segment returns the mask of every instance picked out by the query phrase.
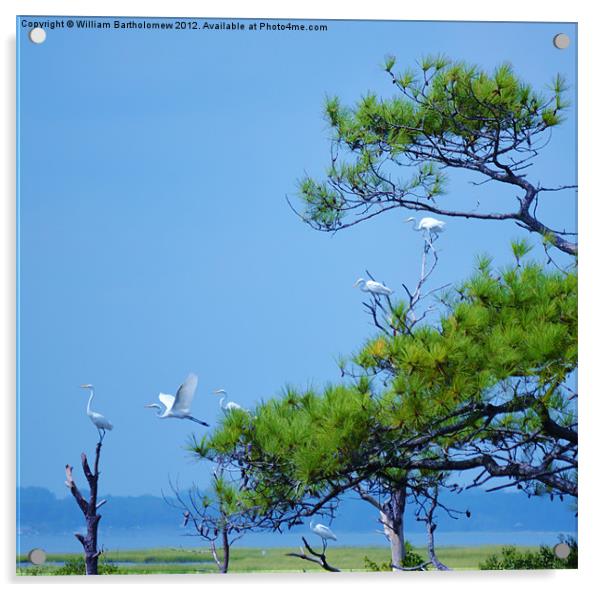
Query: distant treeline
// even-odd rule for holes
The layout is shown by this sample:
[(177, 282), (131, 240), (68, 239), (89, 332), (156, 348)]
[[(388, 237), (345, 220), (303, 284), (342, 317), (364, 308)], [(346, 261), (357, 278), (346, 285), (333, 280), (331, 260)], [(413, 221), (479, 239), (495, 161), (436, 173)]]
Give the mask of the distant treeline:
[[(576, 532), (577, 520), (569, 502), (547, 497), (528, 499), (526, 495), (501, 492), (488, 493), (474, 490), (457, 495), (449, 495), (443, 502), (456, 509), (469, 512), (471, 518), (451, 519), (441, 509), (437, 522), (441, 531), (545, 531)], [(21, 531), (34, 530), (38, 532), (60, 532), (81, 527), (81, 514), (71, 497), (58, 498), (50, 491), (41, 487), (25, 487), (17, 489), (17, 505), (18, 527)], [(103, 526), (115, 528), (164, 527), (177, 526), (182, 523), (181, 513), (170, 505), (161, 497), (149, 495), (131, 496), (109, 496), (102, 510)], [(338, 532), (360, 532), (373, 531), (379, 528), (375, 511), (367, 503), (347, 497), (342, 503), (333, 526)], [(422, 525), (411, 522), (414, 508), (410, 505), (406, 511), (407, 528), (409, 533), (422, 530)]]

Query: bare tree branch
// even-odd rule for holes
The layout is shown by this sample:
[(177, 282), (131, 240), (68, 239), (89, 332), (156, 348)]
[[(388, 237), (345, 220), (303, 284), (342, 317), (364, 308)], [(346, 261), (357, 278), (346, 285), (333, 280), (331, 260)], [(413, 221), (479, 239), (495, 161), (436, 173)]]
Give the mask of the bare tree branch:
[(302, 538), (304, 546), (309, 554), (303, 552), (299, 553), (290, 552), (285, 554), (288, 556), (298, 557), (298, 558), (318, 564), (325, 570), (331, 572), (340, 572), (341, 570), (330, 565), (327, 561), (325, 553), (327, 545), (323, 544), (322, 552), (318, 552), (311, 548), (304, 536)]

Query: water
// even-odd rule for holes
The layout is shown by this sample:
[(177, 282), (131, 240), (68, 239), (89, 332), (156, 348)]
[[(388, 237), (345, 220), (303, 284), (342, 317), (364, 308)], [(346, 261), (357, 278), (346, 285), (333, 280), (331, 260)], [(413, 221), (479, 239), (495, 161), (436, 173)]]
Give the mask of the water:
[[(184, 529), (146, 529), (142, 528), (122, 529), (106, 528), (99, 533), (99, 545), (108, 551), (156, 548), (187, 548), (206, 547), (207, 543), (198, 537), (186, 535)], [(536, 546), (542, 544), (553, 545), (558, 542), (558, 531), (443, 531), (436, 532), (436, 546), (476, 546), (494, 544)], [(73, 532), (51, 533), (38, 533), (31, 531), (22, 533), (17, 538), (17, 553), (26, 554), (33, 548), (42, 548), (48, 553), (71, 552), (81, 552), (81, 544), (73, 537)], [(318, 542), (315, 535), (304, 528), (296, 532), (278, 533), (249, 533), (235, 543), (235, 546), (264, 548), (275, 547), (285, 547), (296, 549), (302, 544), (301, 535), (306, 536), (310, 542), (314, 539)], [(331, 546), (389, 546), (383, 534), (373, 531), (371, 532), (337, 532), (338, 542), (331, 542)], [(425, 532), (410, 532), (405, 535), (411, 543), (417, 546), (425, 546)], [(577, 537), (575, 532), (565, 532), (565, 534)]]

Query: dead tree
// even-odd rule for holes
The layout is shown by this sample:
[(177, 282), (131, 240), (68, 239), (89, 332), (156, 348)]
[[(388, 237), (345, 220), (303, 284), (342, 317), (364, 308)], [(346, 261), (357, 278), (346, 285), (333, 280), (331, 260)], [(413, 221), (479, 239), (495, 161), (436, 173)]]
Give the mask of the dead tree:
[(426, 526), (427, 536), (427, 547), (430, 561), (437, 570), (446, 571), (452, 570), (440, 561), (437, 556), (435, 549), (434, 533), (438, 525), (434, 521), (434, 515), (435, 511), (438, 506), (438, 486), (434, 486), (432, 493), (426, 494), (427, 500), (419, 503), (424, 514), (416, 516), (418, 520), (424, 522)]
[(340, 572), (341, 570), (330, 565), (327, 561), (325, 553), (326, 549), (326, 544), (323, 540), (323, 545), (322, 552), (318, 552), (311, 548), (305, 537), (302, 537), (305, 548), (309, 554), (305, 553), (301, 547), (301, 553), (287, 553), (286, 555), (300, 558), (301, 559), (316, 563), (321, 566), (325, 570), (331, 572)]
[(99, 470), (98, 471), (102, 440), (100, 440), (96, 446), (93, 472), (91, 471), (86, 454), (82, 452), (81, 457), (83, 471), (88, 483), (90, 491), (89, 500), (84, 499), (73, 478), (73, 467), (67, 464), (65, 468), (66, 476), (66, 485), (75, 499), (86, 520), (86, 534), (75, 533), (75, 537), (82, 545), (84, 550), (86, 569), (86, 575), (98, 575), (98, 559), (102, 551), (98, 551), (98, 527), (101, 515), (97, 513), (99, 508), (107, 502), (104, 500), (97, 502)]

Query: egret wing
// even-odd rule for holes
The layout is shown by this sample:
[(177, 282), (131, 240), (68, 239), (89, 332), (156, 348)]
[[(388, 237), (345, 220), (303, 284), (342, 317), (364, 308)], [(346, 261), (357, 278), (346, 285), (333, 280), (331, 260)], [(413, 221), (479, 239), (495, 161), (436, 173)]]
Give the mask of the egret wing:
[(173, 405), (173, 410), (185, 413), (189, 413), (197, 386), (198, 380), (197, 374), (191, 373), (177, 391)]
[(90, 412), (90, 418), (96, 427), (100, 429), (111, 430), (113, 429), (113, 425), (106, 417), (99, 413), (95, 412)]
[(174, 404), (175, 398), (173, 395), (163, 393), (159, 393), (158, 397), (161, 402), (166, 407), (166, 411), (170, 411)]

